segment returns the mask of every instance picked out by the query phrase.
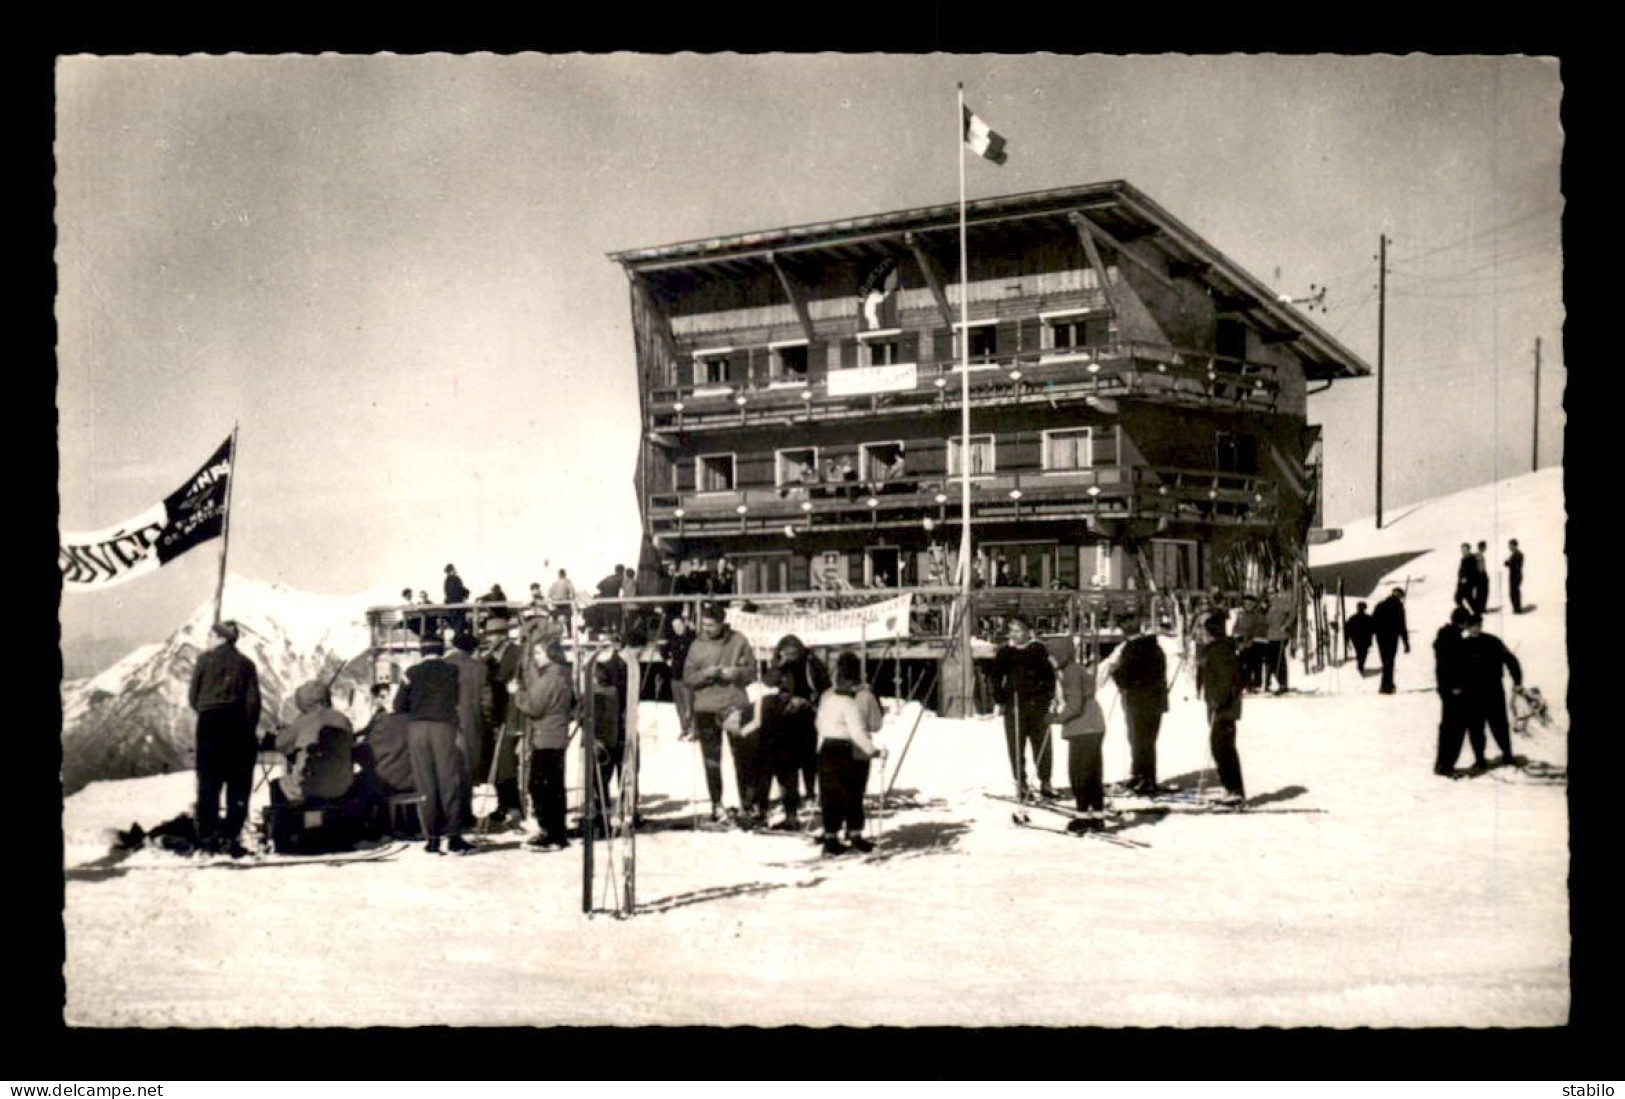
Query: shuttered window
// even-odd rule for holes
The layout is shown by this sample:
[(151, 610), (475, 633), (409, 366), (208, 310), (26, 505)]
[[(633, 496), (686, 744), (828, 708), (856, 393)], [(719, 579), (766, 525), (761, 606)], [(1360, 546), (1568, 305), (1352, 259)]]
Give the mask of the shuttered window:
[(1043, 466), (1044, 470), (1075, 470), (1087, 468), (1093, 464), (1093, 432), (1090, 427), (1044, 432)]

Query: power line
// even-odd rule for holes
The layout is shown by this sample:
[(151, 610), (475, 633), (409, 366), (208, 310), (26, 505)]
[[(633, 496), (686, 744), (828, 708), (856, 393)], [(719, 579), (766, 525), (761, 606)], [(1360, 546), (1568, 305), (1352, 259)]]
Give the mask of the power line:
[(1421, 259), (1462, 246), (1480, 238), (1549, 213), (1560, 208), (1562, 203), (1553, 203), (1528, 212), (1513, 219), (1472, 232), (1461, 238), (1417, 254), (1397, 259), (1396, 263), (1413, 263)]
[(1411, 298), (1441, 300), (1463, 300), (1479, 298), (1496, 298), (1501, 296), (1521, 293), (1545, 288), (1561, 293), (1561, 288), (1551, 277), (1540, 277), (1521, 285), (1507, 286), (1495, 285), (1457, 292), (1440, 292), (1412, 289), (1401, 289), (1394, 291), (1395, 295)]
[(1429, 282), (1442, 282), (1468, 278), (1479, 278), (1492, 277), (1501, 268), (1533, 256), (1554, 260), (1560, 257), (1557, 250), (1545, 244), (1529, 245), (1517, 252), (1506, 255), (1498, 255), (1454, 272), (1435, 274), (1406, 271), (1393, 273), (1409, 280)]

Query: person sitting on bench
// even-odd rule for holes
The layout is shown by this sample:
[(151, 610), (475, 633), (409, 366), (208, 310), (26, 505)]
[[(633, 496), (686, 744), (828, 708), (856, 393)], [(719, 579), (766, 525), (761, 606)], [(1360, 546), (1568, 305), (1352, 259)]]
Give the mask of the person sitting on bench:
[(323, 682), (313, 680), (301, 685), (295, 693), (295, 705), (299, 712), (296, 718), (277, 732), (276, 746), (288, 760), (286, 773), (271, 786), (273, 803), (342, 798), (349, 790), (354, 779), (352, 757), (353, 727), (347, 716), (332, 707), (329, 689)]

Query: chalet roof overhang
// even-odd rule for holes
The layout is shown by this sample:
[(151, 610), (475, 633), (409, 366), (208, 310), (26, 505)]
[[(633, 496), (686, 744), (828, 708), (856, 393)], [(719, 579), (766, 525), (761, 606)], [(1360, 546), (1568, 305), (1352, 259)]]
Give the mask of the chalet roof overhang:
[[(1105, 249), (1136, 242), (1162, 253), (1174, 277), (1188, 277), (1205, 287), (1219, 311), (1244, 316), (1264, 333), (1266, 342), (1287, 344), (1302, 358), (1306, 375), (1315, 381), (1370, 375), (1370, 365), (1128, 182), (1112, 181), (971, 201), (965, 210), (968, 229), (983, 240), (1004, 238), (1012, 245), (1027, 235), (1075, 232), (1075, 214), (1103, 232)], [(794, 265), (797, 256), (862, 260), (888, 255), (902, 258), (917, 243), (949, 248), (960, 224), (958, 204), (948, 204), (611, 253), (630, 275), (654, 281), (739, 277), (779, 265)]]

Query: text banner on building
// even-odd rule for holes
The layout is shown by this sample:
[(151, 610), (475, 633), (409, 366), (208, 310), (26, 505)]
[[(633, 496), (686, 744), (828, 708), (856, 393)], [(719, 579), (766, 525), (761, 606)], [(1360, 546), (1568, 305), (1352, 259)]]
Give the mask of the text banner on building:
[(66, 591), (90, 591), (114, 587), (153, 571), (194, 547), (221, 535), (224, 528), (227, 492), (232, 465), (232, 441), (229, 437), (197, 472), (162, 502), (123, 523), (91, 533), (62, 533), (59, 544), (59, 568)]
[(859, 395), (910, 390), (917, 386), (917, 371), (914, 363), (855, 368), (831, 371), (827, 376), (828, 393), (833, 396)]
[(906, 594), (859, 607), (779, 614), (732, 611), (729, 616), (729, 625), (747, 638), (757, 650), (771, 650), (786, 634), (794, 634), (810, 647), (853, 645), (866, 641), (901, 639), (909, 636), (912, 594)]

